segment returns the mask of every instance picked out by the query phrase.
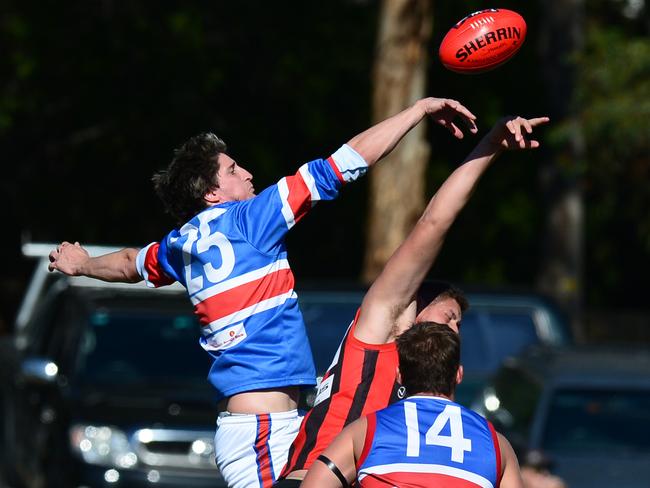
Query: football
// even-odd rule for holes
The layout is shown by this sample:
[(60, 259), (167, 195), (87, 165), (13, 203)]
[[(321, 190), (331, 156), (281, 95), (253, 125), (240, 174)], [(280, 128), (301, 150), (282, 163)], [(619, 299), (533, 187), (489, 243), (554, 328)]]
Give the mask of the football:
[(455, 72), (466, 74), (480, 73), (494, 69), (509, 60), (521, 48), (526, 36), (526, 23), (522, 16), (513, 11), (504, 9), (487, 9), (472, 13), (461, 20), (450, 29), (441, 42), (439, 50), (439, 58), (443, 65), (448, 69)]

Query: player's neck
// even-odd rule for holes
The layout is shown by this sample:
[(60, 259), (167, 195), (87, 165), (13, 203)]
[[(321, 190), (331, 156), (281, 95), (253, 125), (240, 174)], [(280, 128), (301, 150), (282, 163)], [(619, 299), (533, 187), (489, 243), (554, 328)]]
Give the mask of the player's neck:
[(454, 394), (449, 395), (441, 394), (443, 393), (424, 392), (420, 392), (412, 395), (409, 395), (409, 397), (413, 396), (414, 397), (432, 397), (445, 399), (450, 401), (454, 401)]

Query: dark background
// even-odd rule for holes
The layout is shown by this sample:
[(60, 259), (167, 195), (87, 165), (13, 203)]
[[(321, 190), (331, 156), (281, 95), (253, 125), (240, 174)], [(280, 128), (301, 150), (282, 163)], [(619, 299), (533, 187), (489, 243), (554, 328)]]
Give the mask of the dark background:
[[(0, 291), (0, 331), (10, 332), (16, 309), (34, 263), (21, 257), (21, 242), (79, 241), (83, 244), (144, 245), (163, 236), (172, 225), (153, 193), (150, 176), (169, 162), (175, 147), (197, 132), (213, 131), (227, 142), (231, 155), (254, 174), (258, 191), (312, 158), (327, 156), (371, 123), (371, 82), (380, 2), (344, 0), (294, 2), (136, 1), (0, 1), (0, 155), (3, 173), (0, 190), (4, 221)], [(542, 260), (546, 204), (540, 165), (553, 152), (558, 169), (579, 183), (584, 203), (584, 307), (587, 318), (601, 324), (634, 324), (637, 336), (647, 339), (648, 306), (644, 284), (650, 264), (649, 172), (650, 50), (647, 8), (633, 8), (638, 2), (595, 0), (584, 3), (584, 48), (569, 61), (576, 68), (567, 110), (582, 128), (584, 155), (580, 160), (558, 158), (567, 142), (565, 120), (556, 120), (538, 134), (545, 148), (531, 155), (506, 155), (488, 174), (452, 230), (432, 274), (472, 286), (534, 288)], [(540, 22), (551, 2), (434, 2), (434, 29), (430, 49), (428, 95), (459, 99), (477, 115), (482, 135), (501, 114), (552, 115), (559, 89), (548, 84), (541, 55)], [(346, 188), (338, 202), (321, 205), (289, 235), (289, 255), (298, 280), (358, 280), (363, 258), (367, 180)], [(445, 70), (437, 60), (437, 48), (446, 31), (463, 16), (475, 10), (496, 6), (516, 10), (526, 18), (529, 34), (520, 52), (500, 69), (468, 77)], [(476, 142), (476, 137), (455, 142), (443, 128), (428, 126), (432, 148), (428, 184), (431, 194)]]

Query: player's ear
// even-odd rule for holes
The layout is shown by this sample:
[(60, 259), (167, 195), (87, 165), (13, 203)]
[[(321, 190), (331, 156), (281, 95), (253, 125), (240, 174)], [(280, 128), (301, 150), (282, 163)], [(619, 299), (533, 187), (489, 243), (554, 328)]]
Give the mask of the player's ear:
[(215, 204), (222, 203), (222, 196), (219, 187), (213, 187), (204, 195), (203, 199), (206, 203), (206, 205), (210, 206)]
[(396, 376), (398, 383), (402, 384), (402, 380), (401, 373), (399, 367), (400, 366), (396, 366)]
[(459, 365), (456, 375), (456, 385), (460, 384), (462, 381), (464, 374), (464, 370), (462, 365)]

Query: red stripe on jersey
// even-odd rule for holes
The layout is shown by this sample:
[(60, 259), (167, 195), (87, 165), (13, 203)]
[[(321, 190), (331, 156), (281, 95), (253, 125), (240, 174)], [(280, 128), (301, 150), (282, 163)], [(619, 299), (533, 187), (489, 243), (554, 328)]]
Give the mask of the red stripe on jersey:
[(202, 301), (195, 305), (195, 311), (201, 324), (207, 325), (213, 321), (254, 305), (262, 301), (291, 291), (294, 286), (294, 278), (290, 269), (286, 268), (268, 274), (258, 279), (219, 293)]
[(144, 263), (144, 267), (147, 273), (147, 280), (153, 284), (156, 287), (172, 284), (175, 280), (164, 273), (161, 266), (159, 265), (158, 252), (160, 244), (156, 242), (150, 246), (146, 253)]
[(345, 426), (358, 418), (388, 406), (396, 380), (396, 369), (398, 360), (395, 343), (381, 344), (367, 344), (354, 337), (354, 331), (359, 313), (347, 334), (339, 352), (338, 362), (330, 368), (323, 381), (334, 375), (329, 399), (323, 401), (311, 409), (304, 418), (298, 435), (291, 446), (288, 462), (281, 476), (286, 476), (293, 471), (309, 468), (315, 460)]
[(368, 455), (372, 446), (373, 441), (376, 428), (376, 417), (375, 413), (371, 413), (366, 417), (367, 423), (366, 432), (364, 440), (364, 445), (360, 456), (356, 464), (357, 471), (359, 471), (364, 462)]
[[(354, 332), (358, 315), (351, 329), (346, 345), (348, 351), (355, 351), (355, 355), (347, 353), (344, 367), (348, 370), (358, 370), (360, 376), (362, 372), (363, 362), (369, 353), (378, 353), (377, 362), (374, 369), (367, 395), (363, 398), (351, 398), (350, 401), (359, 400), (363, 402), (363, 407), (360, 413), (359, 417), (375, 412), (388, 406), (390, 402), (393, 389), (397, 379), (398, 356), (395, 342), (379, 344), (368, 344), (356, 338)], [(367, 383), (369, 378), (361, 378), (360, 382)], [(346, 405), (345, 411), (350, 410), (350, 405)], [(351, 386), (358, 387), (358, 382)], [(340, 389), (343, 390), (343, 382)], [(357, 419), (349, 419), (350, 422)]]
[(496, 457), (496, 488), (500, 487), (500, 483), (502, 475), (502, 467), (501, 465), (502, 461), (501, 457), (500, 446), (497, 433), (492, 424), (489, 420), (487, 423), (491, 433), (492, 438), (494, 445)]
[(256, 459), (258, 471), (258, 476), (261, 483), (261, 488), (271, 488), (273, 484), (273, 475), (271, 469), (270, 451), (268, 443), (271, 431), (271, 422), (269, 414), (262, 414), (257, 416), (258, 430), (254, 448), (257, 456)]
[(347, 183), (346, 182), (338, 167), (332, 157), (329, 157), (327, 160), (331, 166), (340, 182), (343, 184)]
[(295, 222), (298, 222), (312, 207), (312, 202), (311, 193), (300, 172), (295, 175), (286, 177), (286, 180), (288, 191), (287, 201), (293, 213)]
[(392, 472), (384, 474), (369, 474), (363, 477), (359, 483), (362, 488), (385, 488), (388, 486), (430, 487), (437, 486), (448, 488), (476, 488), (480, 486), (470, 481), (452, 476), (435, 473)]

